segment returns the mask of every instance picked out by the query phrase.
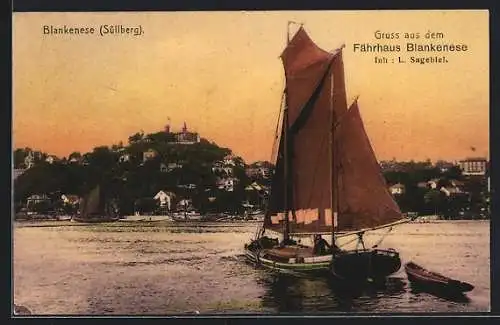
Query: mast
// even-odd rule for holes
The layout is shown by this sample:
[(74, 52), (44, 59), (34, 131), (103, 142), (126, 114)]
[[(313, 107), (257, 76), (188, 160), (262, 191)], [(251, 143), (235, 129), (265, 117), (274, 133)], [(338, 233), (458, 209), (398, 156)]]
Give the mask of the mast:
[[(335, 133), (337, 122), (335, 121), (334, 106), (333, 97), (334, 99), (334, 74), (333, 71), (330, 75), (330, 144), (329, 148), (330, 152), (330, 168), (331, 182), (330, 186), (331, 192), (331, 202), (332, 224), (332, 246), (335, 242), (335, 221), (338, 220), (340, 212), (340, 205), (338, 181), (339, 169), (339, 161), (335, 155), (339, 153), (338, 141), (335, 137)], [(343, 44), (335, 55), (342, 54), (342, 51), (346, 44)], [(331, 59), (335, 61), (335, 56)]]
[[(289, 177), (289, 154), (288, 131), (288, 113), (287, 94), (288, 90), (285, 84), (285, 96), (283, 116), (283, 123), (284, 131), (283, 135), (284, 147), (284, 216), (285, 214), (284, 226), (283, 239), (286, 243), (289, 239), (290, 228), (289, 221), (289, 190), (290, 186)], [(287, 47), (290, 42), (290, 27), (291, 21), (288, 21), (287, 28)]]
[(284, 131), (284, 188), (285, 192), (284, 193), (284, 208), (285, 218), (284, 223), (285, 227), (284, 232), (284, 241), (287, 241), (289, 238), (289, 233), (290, 231), (288, 215), (289, 215), (289, 176), (289, 165), (288, 167), (289, 162), (288, 155), (289, 157), (288, 138), (288, 109), (285, 103), (284, 113), (284, 117), (283, 122), (285, 128)]
[[(335, 143), (334, 134), (335, 130), (334, 123), (333, 93), (334, 89), (334, 84), (333, 73), (330, 73), (330, 124), (330, 132), (329, 136), (330, 140), (329, 151), (330, 165), (330, 194), (331, 206), (332, 230), (331, 234), (332, 246), (334, 245), (335, 241), (335, 201), (335, 197), (337, 192), (336, 183), (336, 165), (334, 159), (334, 147)], [(338, 206), (338, 199), (337, 204)]]

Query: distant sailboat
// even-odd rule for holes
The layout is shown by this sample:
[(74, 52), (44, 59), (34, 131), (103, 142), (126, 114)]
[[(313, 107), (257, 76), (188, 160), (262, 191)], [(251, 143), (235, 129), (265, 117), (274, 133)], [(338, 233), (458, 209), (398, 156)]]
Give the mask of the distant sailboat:
[[(281, 55), (285, 71), (286, 83), (282, 104), (281, 127), (275, 173), (271, 188), (271, 193), (263, 225), (258, 231), (254, 240), (245, 246), (245, 253), (248, 259), (263, 266), (283, 271), (327, 271), (340, 279), (383, 278), (397, 271), (401, 266), (399, 255), (395, 250), (368, 249), (364, 247), (363, 236), (365, 231), (386, 227), (405, 222), (398, 206), (389, 192), (362, 122), (356, 99), (348, 108), (345, 87), (342, 48), (332, 52), (323, 51), (312, 41), (301, 26)], [(298, 244), (291, 237), (319, 235), (331, 235), (333, 244), (341, 236), (357, 236), (363, 248), (348, 251), (335, 248), (324, 254), (319, 254), (310, 247)], [(265, 236), (266, 229), (282, 234), (282, 241)]]
[(107, 201), (105, 195), (98, 184), (94, 189), (89, 192), (83, 199), (80, 204), (80, 210), (79, 216), (71, 218), (73, 221), (84, 222), (89, 222), (93, 223), (100, 222), (110, 222), (119, 220), (119, 216), (117, 207), (111, 200)]

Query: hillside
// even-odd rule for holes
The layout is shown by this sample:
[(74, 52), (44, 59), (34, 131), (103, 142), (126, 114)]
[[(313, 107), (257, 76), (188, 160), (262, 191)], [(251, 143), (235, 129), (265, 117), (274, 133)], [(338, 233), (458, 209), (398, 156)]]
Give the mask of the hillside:
[[(56, 198), (63, 193), (83, 196), (99, 183), (105, 189), (108, 195), (119, 199), (121, 209), (123, 213), (134, 213), (134, 203), (140, 200), (145, 201), (150, 200), (161, 190), (174, 193), (178, 201), (184, 198), (191, 199), (194, 207), (200, 210), (229, 211), (241, 210), (241, 202), (248, 199), (244, 189), (253, 181), (244, 173), (246, 165), (241, 157), (234, 156), (230, 149), (221, 147), (214, 143), (202, 138), (194, 142), (182, 143), (177, 142), (174, 133), (159, 132), (146, 135), (139, 133), (130, 136), (127, 145), (100, 146), (85, 154), (75, 152), (67, 157), (59, 158), (40, 152), (30, 155), (35, 156), (33, 166), (15, 179), (14, 194), (15, 200), (20, 206), (30, 195), (44, 193)], [(15, 168), (26, 168), (25, 158), (34, 150), (25, 148), (14, 150), (14, 160)], [(220, 183), (229, 179), (231, 183), (222, 189)], [(210, 202), (209, 197), (217, 197), (217, 200)], [(47, 157), (52, 157), (52, 161), (47, 161)]]

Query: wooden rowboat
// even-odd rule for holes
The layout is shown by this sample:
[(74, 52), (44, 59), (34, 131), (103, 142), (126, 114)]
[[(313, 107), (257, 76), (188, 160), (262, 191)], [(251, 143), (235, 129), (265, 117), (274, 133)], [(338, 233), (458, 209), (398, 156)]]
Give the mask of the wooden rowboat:
[(410, 262), (405, 265), (405, 270), (407, 274), (409, 280), (412, 284), (417, 286), (421, 288), (425, 288), (451, 293), (461, 293), (468, 292), (474, 289), (474, 286), (468, 283), (457, 280), (450, 278), (438, 273), (427, 270), (420, 266), (412, 262)]

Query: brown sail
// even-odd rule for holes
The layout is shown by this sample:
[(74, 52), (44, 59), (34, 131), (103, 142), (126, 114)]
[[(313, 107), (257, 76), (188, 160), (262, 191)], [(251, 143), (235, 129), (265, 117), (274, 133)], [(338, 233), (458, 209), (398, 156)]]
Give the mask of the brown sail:
[(98, 214), (103, 213), (100, 186), (98, 185), (84, 198), (80, 207), (80, 218), (86, 218)]
[[(282, 123), (281, 137), (269, 204), (264, 224), (265, 228), (283, 232), (284, 213), (287, 208), (291, 211), (288, 216), (290, 233), (302, 233), (331, 232), (333, 225), (333, 211), (338, 212), (338, 231), (355, 230), (397, 220), (401, 215), (397, 206), (388, 193), (356, 106), (353, 111), (347, 109), (342, 50), (330, 54), (316, 46), (301, 27), (288, 45), (282, 55), (286, 79), (286, 103), (288, 111), (288, 123)], [(284, 164), (285, 158), (288, 158), (288, 195), (286, 195)], [(333, 136), (335, 144), (331, 141), (333, 124), (338, 127)], [(287, 148), (285, 148), (284, 134), (286, 130)], [(285, 196), (289, 203), (285, 206)], [(358, 175), (364, 175), (362, 179)]]
[(300, 28), (283, 53), (282, 57), (286, 78), (286, 103), (288, 110), (288, 150), (285, 150), (284, 136), (285, 126), (284, 122), (276, 165), (275, 177), (273, 181), (269, 208), (265, 226), (277, 230), (281, 230), (285, 207), (283, 203), (285, 198), (284, 175), (284, 166), (285, 152), (288, 152), (289, 169), (293, 172), (288, 176), (290, 187), (288, 196), (289, 208), (294, 211), (290, 226), (290, 232), (312, 231), (317, 232), (331, 231), (332, 223), (331, 160), (330, 139), (331, 127), (337, 118), (347, 110), (341, 49), (335, 53), (329, 53), (317, 47), (307, 35), (303, 28)]
[(338, 193), (339, 202), (338, 209), (339, 216), (337, 230), (342, 231), (349, 231), (375, 227), (391, 223), (402, 219), (401, 211), (389, 191), (364, 127), (357, 102), (355, 101), (345, 115), (341, 119), (337, 126), (335, 134), (337, 159), (338, 163), (337, 169)]
[(320, 83), (327, 72), (334, 54), (323, 50), (316, 45), (310, 38), (301, 26), (281, 55), (283, 63), (286, 80), (286, 99), (289, 116), (288, 121), (290, 126), (294, 124)]

